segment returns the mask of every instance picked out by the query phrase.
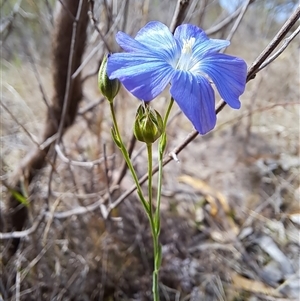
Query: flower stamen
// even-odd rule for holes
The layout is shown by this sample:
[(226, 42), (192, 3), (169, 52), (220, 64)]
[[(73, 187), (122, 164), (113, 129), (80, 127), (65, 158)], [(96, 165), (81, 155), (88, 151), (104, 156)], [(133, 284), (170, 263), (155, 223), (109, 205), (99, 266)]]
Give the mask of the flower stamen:
[(180, 58), (179, 59), (176, 68), (182, 70), (187, 71), (190, 69), (191, 61), (193, 60), (191, 60), (193, 53), (192, 49), (195, 42), (195, 38), (193, 36), (192, 38), (184, 40), (183, 41), (183, 45)]

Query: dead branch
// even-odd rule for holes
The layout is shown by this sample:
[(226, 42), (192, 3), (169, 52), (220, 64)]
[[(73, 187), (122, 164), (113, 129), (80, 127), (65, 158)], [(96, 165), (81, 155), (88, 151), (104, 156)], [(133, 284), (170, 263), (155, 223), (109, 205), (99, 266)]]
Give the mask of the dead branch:
[(173, 32), (174, 32), (177, 26), (181, 24), (184, 19), (185, 13), (189, 5), (190, 0), (178, 0), (175, 10), (173, 18), (170, 25), (170, 31)]

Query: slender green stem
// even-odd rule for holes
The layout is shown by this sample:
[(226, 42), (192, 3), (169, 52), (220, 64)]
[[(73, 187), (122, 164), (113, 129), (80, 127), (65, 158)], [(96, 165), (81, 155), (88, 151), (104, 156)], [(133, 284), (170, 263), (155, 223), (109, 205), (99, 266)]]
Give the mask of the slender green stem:
[(148, 163), (148, 195), (149, 209), (149, 213), (152, 217), (153, 208), (152, 199), (152, 162), (153, 158), (152, 151), (152, 143), (148, 144), (147, 145)]
[(137, 176), (131, 161), (127, 150), (122, 140), (117, 123), (114, 109), (113, 102), (110, 102), (110, 106), (111, 114), (113, 120), (113, 124), (116, 136), (120, 145), (120, 149), (134, 180), (137, 190), (139, 197), (146, 212), (149, 214), (149, 205), (145, 199)]
[(174, 100), (172, 96), (171, 99), (165, 115), (164, 120), (164, 133), (166, 129), (166, 126), (169, 116), (170, 113), (173, 105), (174, 104)]
[(157, 232), (159, 236), (160, 228), (160, 212), (161, 194), (162, 186), (163, 166), (163, 153), (165, 148), (165, 144), (164, 146), (160, 145), (162, 143), (167, 144), (165, 140), (164, 143), (162, 139), (166, 139), (166, 126), (174, 101), (173, 96), (171, 99), (165, 115), (163, 123), (164, 125), (163, 135), (159, 143), (158, 152), (159, 159), (158, 165), (159, 163), (158, 178), (157, 199), (155, 217), (155, 223), (157, 226), (156, 232)]
[(147, 144), (148, 162), (148, 195), (149, 201), (147, 202), (144, 197), (135, 171), (126, 148), (122, 140), (118, 127), (114, 110), (113, 103), (110, 101), (110, 108), (113, 121), (114, 130), (113, 134), (127, 164), (136, 185), (139, 197), (146, 212), (148, 217), (151, 229), (153, 241), (154, 260), (153, 281), (153, 285), (152, 289), (154, 301), (159, 301), (159, 280), (158, 282), (159, 271), (161, 264), (161, 247), (159, 243), (160, 227), (160, 207), (161, 199), (162, 181), (163, 161), (163, 157), (166, 141), (166, 125), (174, 100), (172, 97), (166, 112), (163, 123), (163, 133), (159, 143), (159, 161), (158, 184), (157, 200), (156, 209), (153, 214), (152, 185), (152, 175), (153, 169), (152, 160), (153, 162), (152, 144)]
[(153, 213), (152, 192), (152, 170), (153, 172), (152, 165), (153, 157), (152, 148), (152, 144), (147, 144), (148, 164), (148, 188), (149, 208), (149, 212), (148, 216), (150, 224), (152, 234), (153, 244), (154, 260), (153, 281), (153, 285), (152, 289), (153, 295), (153, 300), (155, 301), (159, 301), (159, 290), (158, 273), (160, 265), (157, 259), (160, 256), (159, 251), (159, 244), (158, 237), (156, 229), (155, 221)]
[[(163, 155), (165, 147), (166, 141), (166, 126), (169, 115), (174, 102), (172, 97), (164, 118), (164, 127), (162, 136), (159, 142), (158, 150), (159, 156), (158, 186), (157, 197), (156, 209), (154, 215), (149, 216), (153, 239), (154, 257), (153, 285), (153, 300), (158, 301), (159, 299), (159, 283), (158, 279), (161, 262), (161, 247), (159, 243), (160, 227), (160, 212), (161, 194), (162, 186), (163, 164)], [(151, 167), (151, 171), (148, 169), (149, 179), (149, 192), (152, 187), (152, 166)], [(152, 193), (151, 195), (151, 204), (152, 202)], [(150, 156), (148, 156), (148, 160), (150, 160)], [(151, 156), (152, 154), (152, 148), (151, 150)]]

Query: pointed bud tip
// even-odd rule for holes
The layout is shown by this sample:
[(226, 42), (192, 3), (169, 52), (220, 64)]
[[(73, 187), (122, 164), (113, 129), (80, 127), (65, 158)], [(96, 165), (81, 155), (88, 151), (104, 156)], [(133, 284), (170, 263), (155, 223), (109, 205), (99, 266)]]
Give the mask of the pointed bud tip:
[(99, 70), (98, 77), (98, 86), (102, 94), (111, 102), (112, 102), (115, 97), (118, 93), (120, 88), (120, 83), (118, 79), (109, 79), (108, 75), (107, 74), (107, 67), (108, 59), (110, 55), (108, 54), (109, 55), (105, 55), (103, 59)]

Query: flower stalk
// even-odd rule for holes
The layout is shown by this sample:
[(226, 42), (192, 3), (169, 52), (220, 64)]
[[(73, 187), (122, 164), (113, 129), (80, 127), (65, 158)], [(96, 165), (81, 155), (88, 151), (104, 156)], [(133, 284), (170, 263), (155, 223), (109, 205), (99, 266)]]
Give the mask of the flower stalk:
[[(226, 55), (218, 51), (230, 45), (229, 41), (209, 38), (202, 29), (190, 24), (184, 24), (177, 27), (173, 35), (165, 24), (156, 21), (152, 21), (139, 31), (135, 39), (120, 31), (115, 38), (117, 42), (126, 52), (111, 54), (104, 63), (99, 74), (99, 86), (103, 94), (108, 98), (113, 121), (112, 136), (116, 144), (120, 149), (131, 173), (137, 188), (137, 192), (149, 220), (153, 241), (154, 262), (152, 291), (154, 301), (159, 301), (159, 273), (162, 257), (162, 250), (159, 240), (161, 226), (160, 215), (163, 169), (163, 155), (167, 144), (166, 127), (174, 100), (199, 133), (204, 135), (213, 129), (216, 125), (215, 96), (211, 82), (213, 82), (221, 97), (234, 109), (240, 108), (239, 98), (245, 90), (247, 67), (245, 61), (237, 57)], [(147, 146), (148, 174), (148, 201), (144, 196), (135, 170), (120, 135), (114, 111), (113, 100), (119, 89), (119, 80), (124, 87), (136, 97), (143, 100), (136, 113), (133, 132), (137, 140), (144, 142)], [(161, 93), (169, 84), (172, 97), (163, 120), (158, 112), (150, 107), (149, 102)], [(153, 144), (158, 138), (158, 176), (156, 205), (153, 204), (152, 176), (153, 172)]]

